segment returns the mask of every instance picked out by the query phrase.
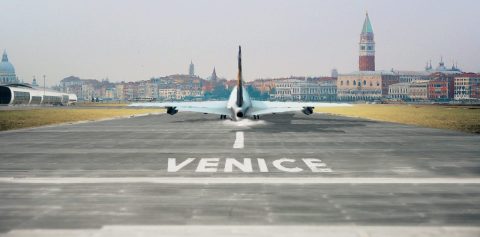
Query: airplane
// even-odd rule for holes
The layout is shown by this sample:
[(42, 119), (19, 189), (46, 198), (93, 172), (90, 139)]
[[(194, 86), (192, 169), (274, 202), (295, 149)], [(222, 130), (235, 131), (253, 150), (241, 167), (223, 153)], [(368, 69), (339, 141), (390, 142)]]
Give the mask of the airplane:
[(165, 102), (161, 103), (157, 102), (143, 103), (133, 103), (128, 106), (141, 107), (161, 107), (166, 108), (168, 114), (173, 115), (180, 111), (198, 112), (206, 114), (215, 114), (220, 115), (220, 119), (227, 119), (227, 117), (234, 121), (238, 121), (247, 118), (260, 119), (260, 115), (299, 111), (303, 112), (305, 115), (309, 115), (313, 113), (315, 107), (325, 107), (346, 106), (350, 106), (349, 104), (335, 103), (296, 102), (282, 102), (262, 101), (252, 100), (243, 85), (241, 53), (241, 46), (239, 46), (238, 59), (238, 65), (237, 84), (232, 90), (228, 100), (224, 101), (212, 101), (190, 102)]

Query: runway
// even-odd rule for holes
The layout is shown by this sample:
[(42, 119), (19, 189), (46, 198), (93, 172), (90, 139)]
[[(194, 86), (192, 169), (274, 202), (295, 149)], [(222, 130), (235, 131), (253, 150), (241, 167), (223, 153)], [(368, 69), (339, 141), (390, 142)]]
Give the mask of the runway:
[(146, 236), (168, 235), (173, 236), (291, 236), (295, 234), (302, 236), (411, 236), (417, 235), (480, 236), (480, 135), (319, 114), (308, 116), (301, 114), (281, 114), (264, 116), (258, 121), (243, 121), (239, 123), (219, 119), (213, 115), (180, 113), (174, 116), (159, 115), (0, 132), (0, 236), (130, 236), (140, 233)]

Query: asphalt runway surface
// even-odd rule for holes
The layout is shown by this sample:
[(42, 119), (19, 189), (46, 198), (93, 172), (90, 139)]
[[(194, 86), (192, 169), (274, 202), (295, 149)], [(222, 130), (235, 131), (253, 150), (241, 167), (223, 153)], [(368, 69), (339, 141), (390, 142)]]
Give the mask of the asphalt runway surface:
[(191, 113), (180, 113), (174, 116), (156, 115), (0, 132), (0, 236), (268, 236), (480, 236), (480, 135), (319, 114), (308, 116), (301, 114), (281, 114), (264, 116), (258, 121), (247, 120), (240, 122), (219, 120), (217, 116)]

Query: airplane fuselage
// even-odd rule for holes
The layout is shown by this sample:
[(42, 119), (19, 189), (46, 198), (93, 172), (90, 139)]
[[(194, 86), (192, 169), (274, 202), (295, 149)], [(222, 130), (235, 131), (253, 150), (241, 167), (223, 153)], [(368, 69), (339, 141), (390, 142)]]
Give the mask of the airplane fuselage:
[[(250, 109), (252, 105), (251, 100), (247, 91), (243, 87), (241, 92), (242, 94), (242, 103), (238, 103), (238, 86), (236, 86), (232, 91), (229, 97), (228, 104), (227, 102), (227, 107), (230, 112), (230, 116), (232, 120), (237, 121), (241, 119), (246, 117), (249, 109)], [(241, 106), (238, 105), (240, 104)]]

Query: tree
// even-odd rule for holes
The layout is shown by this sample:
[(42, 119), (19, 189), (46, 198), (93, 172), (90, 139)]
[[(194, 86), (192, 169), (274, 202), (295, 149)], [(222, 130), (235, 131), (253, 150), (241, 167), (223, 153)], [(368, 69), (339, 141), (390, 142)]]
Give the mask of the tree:
[(206, 99), (228, 99), (229, 93), (229, 92), (225, 87), (224, 85), (218, 84), (220, 85), (216, 85), (213, 89), (212, 92), (206, 92), (204, 96), (205, 96)]
[(248, 85), (246, 89), (248, 93), (252, 99), (261, 100), (268, 100), (269, 98), (269, 93), (267, 92), (262, 92), (251, 85)]

